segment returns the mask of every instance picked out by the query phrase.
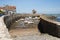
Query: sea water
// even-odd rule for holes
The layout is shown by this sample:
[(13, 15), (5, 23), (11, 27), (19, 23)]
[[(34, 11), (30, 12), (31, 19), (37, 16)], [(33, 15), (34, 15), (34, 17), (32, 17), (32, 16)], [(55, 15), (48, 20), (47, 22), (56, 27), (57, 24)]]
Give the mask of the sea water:
[(53, 16), (57, 17), (56, 20), (56, 21), (60, 22), (60, 14), (45, 14), (48, 16)]
[(57, 17), (56, 19), (59, 23), (60, 21), (60, 17)]

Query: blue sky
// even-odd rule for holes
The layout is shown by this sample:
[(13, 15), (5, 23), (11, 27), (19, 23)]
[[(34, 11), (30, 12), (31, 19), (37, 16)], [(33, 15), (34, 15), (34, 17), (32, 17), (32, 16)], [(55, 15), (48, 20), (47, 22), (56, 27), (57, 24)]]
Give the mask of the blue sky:
[(60, 13), (60, 0), (0, 0), (0, 6), (8, 5), (12, 5), (16, 6), (16, 9), (18, 13), (31, 13), (32, 11), (32, 9), (34, 9), (39, 13)]

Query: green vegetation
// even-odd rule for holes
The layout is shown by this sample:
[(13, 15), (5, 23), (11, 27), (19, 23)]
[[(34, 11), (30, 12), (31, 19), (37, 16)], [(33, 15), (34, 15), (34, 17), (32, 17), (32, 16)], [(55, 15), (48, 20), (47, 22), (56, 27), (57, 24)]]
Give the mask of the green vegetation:
[(4, 12), (0, 10), (0, 14), (4, 14)]
[(34, 9), (32, 11), (34, 15), (36, 12), (36, 10)]

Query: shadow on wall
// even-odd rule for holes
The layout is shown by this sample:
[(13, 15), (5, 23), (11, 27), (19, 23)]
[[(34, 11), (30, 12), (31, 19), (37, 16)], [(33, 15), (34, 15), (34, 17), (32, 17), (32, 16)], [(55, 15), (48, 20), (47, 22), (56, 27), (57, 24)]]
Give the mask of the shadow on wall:
[(9, 30), (10, 30), (10, 26), (16, 21), (20, 19), (20, 17), (18, 16), (14, 16), (12, 19), (12, 16), (5, 16), (4, 19), (4, 21), (8, 29)]
[(53, 36), (59, 37), (60, 39), (60, 30), (59, 32), (60, 28), (58, 25), (57, 25), (53, 23), (47, 21), (41, 18), (40, 17), (40, 21), (38, 25), (38, 30), (42, 33), (47, 33)]

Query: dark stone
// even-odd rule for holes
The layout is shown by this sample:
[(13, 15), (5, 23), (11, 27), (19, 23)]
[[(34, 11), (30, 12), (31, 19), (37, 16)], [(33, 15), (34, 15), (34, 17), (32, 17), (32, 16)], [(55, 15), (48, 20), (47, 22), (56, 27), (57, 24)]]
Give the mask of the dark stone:
[(9, 31), (11, 27), (10, 26), (16, 21), (20, 19), (20, 17), (18, 16), (14, 16), (13, 18), (10, 14), (10, 16), (5, 16), (4, 18), (4, 22), (6, 25), (8, 29)]
[(40, 17), (40, 21), (38, 25), (38, 30), (42, 33), (47, 33), (54, 36), (59, 37), (60, 37), (60, 26), (58, 26), (58, 25), (51, 22), (49, 22), (41, 18)]

